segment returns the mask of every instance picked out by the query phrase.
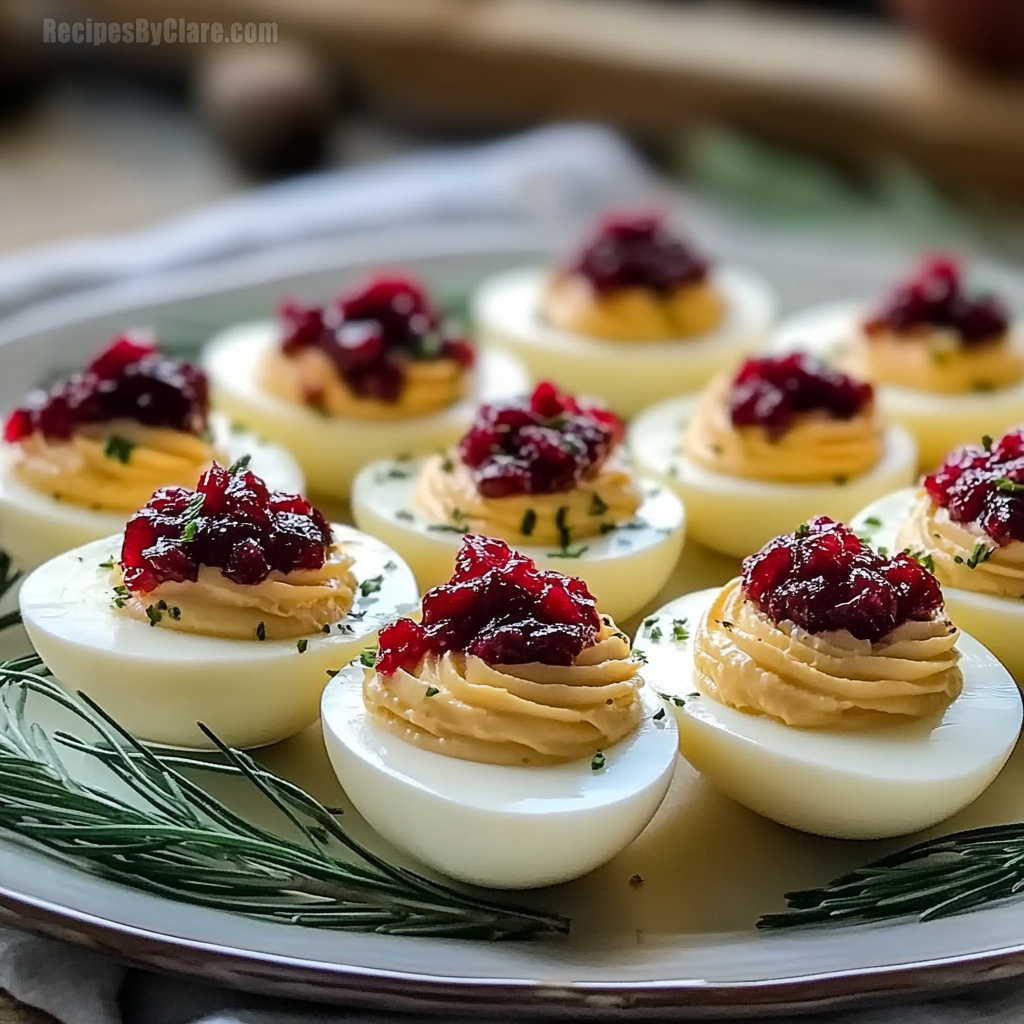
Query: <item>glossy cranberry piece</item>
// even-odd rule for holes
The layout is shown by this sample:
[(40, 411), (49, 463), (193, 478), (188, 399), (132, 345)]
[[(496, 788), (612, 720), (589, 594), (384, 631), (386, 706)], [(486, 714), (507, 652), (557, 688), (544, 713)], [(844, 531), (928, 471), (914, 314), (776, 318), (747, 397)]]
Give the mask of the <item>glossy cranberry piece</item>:
[(541, 382), (528, 398), (481, 406), (470, 429), (459, 442), (458, 451), (461, 460), (471, 471), (478, 491), (485, 497), (498, 498), (515, 495), (555, 493), (572, 490), (579, 482), (594, 477), (623, 437), (624, 426), (620, 420), (606, 409), (584, 405), (549, 382)]
[(195, 492), (183, 487), (163, 487), (128, 521), (120, 560), (125, 583), (133, 592), (146, 594), (164, 582), (197, 581), (200, 566), (219, 568), (227, 579), (242, 585), (255, 585), (264, 581), (272, 571), (284, 574), (297, 570), (322, 568), (332, 537), (329, 523), (319, 511), (298, 495), (269, 491), (264, 481), (241, 465), (228, 469), (215, 465), (201, 476)]
[[(277, 311), (282, 334), (282, 351), (291, 355), (309, 347), (323, 350), (354, 395), (390, 403), (398, 402), (404, 385), (404, 365), (411, 360), (452, 359), (467, 371), (475, 362), (475, 351), (468, 341), (449, 332), (420, 283), (404, 276), (381, 274), (344, 293), (325, 307), (310, 306), (291, 299), (282, 303)], [(315, 394), (306, 398), (315, 405)]]
[(817, 517), (793, 534), (779, 536), (743, 561), (741, 581), (744, 595), (774, 623), (789, 621), (813, 634), (845, 630), (858, 639), (877, 642), (906, 622), (928, 620), (942, 605), (941, 590), (934, 576), (903, 552), (887, 559), (878, 554), (843, 525), (825, 517)]
[(68, 439), (82, 425), (122, 419), (132, 420), (146, 426), (163, 428), (200, 435), (208, 426), (209, 400), (207, 377), (199, 368), (161, 353), (149, 336), (133, 334), (117, 338), (92, 361), (83, 373), (75, 375), (57, 384), (48, 391), (38, 390), (30, 394), (23, 405), (12, 413), (5, 424), (4, 440), (14, 444), (36, 432), (53, 439)]
[(648, 213), (622, 213), (609, 214), (600, 222), (592, 235), (566, 264), (564, 271), (585, 277), (597, 292), (607, 293), (626, 288), (646, 288), (665, 295), (680, 287), (705, 281), (709, 264), (685, 243), (673, 234), (660, 215)]
[(789, 355), (747, 359), (734, 376), (729, 397), (730, 418), (735, 427), (762, 427), (772, 436), (782, 436), (800, 414), (819, 411), (839, 420), (852, 419), (873, 402), (873, 390), (870, 384), (858, 380), (805, 353), (793, 353)]
[(950, 257), (933, 257), (925, 261), (911, 278), (899, 284), (865, 322), (865, 329), (869, 334), (885, 330), (902, 334), (929, 327), (956, 331), (964, 345), (983, 343), (1001, 337), (1008, 329), (1009, 317), (1006, 307), (998, 297), (990, 293), (971, 296), (966, 293), (959, 264)]
[(946, 508), (951, 520), (962, 523), (976, 523), (998, 545), (1002, 546), (1015, 541), (1024, 541), (1024, 428), (1016, 428), (987, 446), (974, 444), (964, 445), (951, 452), (939, 467), (924, 479), (925, 489), (939, 507)]
[(503, 541), (470, 534), (465, 538), (457, 556), (455, 572), (448, 583), (432, 589), (424, 596), (421, 623), (401, 618), (380, 631), (376, 670), (386, 676), (401, 669), (414, 670), (424, 656), (455, 652), (475, 655), (490, 665), (535, 663), (570, 666), (582, 651), (593, 642), (601, 626), (595, 600), (581, 580), (555, 572), (539, 570), (532, 560), (513, 550)]

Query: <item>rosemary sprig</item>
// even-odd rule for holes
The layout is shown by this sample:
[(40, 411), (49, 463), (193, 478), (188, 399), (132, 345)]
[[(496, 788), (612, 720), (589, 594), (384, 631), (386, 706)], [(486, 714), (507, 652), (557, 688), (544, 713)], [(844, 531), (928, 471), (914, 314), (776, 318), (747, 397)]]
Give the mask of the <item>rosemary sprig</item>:
[[(491, 901), (389, 863), (354, 840), (329, 811), (307, 793), (206, 732), (222, 756), (220, 762), (160, 753), (141, 745), (85, 695), (76, 701), (49, 679), (37, 656), (30, 655), (0, 664), (0, 834), (102, 878), (170, 899), (273, 921), (328, 929), (457, 938), (520, 939), (569, 931), (567, 918)], [(289, 838), (252, 823), (209, 794), (192, 778), (207, 772), (247, 779), (282, 815), (297, 838)], [(49, 736), (26, 712), (30, 693), (60, 707), (98, 737), (91, 742), (61, 730)], [(128, 790), (125, 797), (78, 780), (63, 764), (61, 748), (97, 761)]]
[(786, 893), (789, 911), (765, 915), (758, 921), (758, 929), (778, 929), (826, 922), (861, 921), (891, 919), (913, 915), (923, 922), (951, 916), (988, 904), (1024, 894), (1024, 824), (1017, 823), (978, 828), (931, 839), (861, 867), (821, 888)]

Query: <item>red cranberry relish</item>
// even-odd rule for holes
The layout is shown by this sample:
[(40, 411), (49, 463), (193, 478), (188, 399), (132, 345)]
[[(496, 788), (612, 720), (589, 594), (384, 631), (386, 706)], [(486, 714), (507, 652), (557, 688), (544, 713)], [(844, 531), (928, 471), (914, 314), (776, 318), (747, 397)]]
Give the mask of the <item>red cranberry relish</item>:
[(310, 306), (288, 299), (279, 307), (279, 318), (283, 328), (282, 350), (287, 354), (317, 347), (330, 358), (340, 376), (355, 395), (392, 403), (399, 399), (404, 383), (403, 360), (453, 359), (468, 370), (474, 363), (474, 349), (467, 341), (448, 332), (420, 283), (405, 277), (380, 275), (345, 293), (326, 307)]
[(1024, 541), (1024, 428), (1016, 428), (994, 442), (987, 438), (982, 445), (970, 444), (959, 447), (949, 454), (938, 469), (924, 479), (924, 486), (937, 505), (947, 509), (951, 521), (965, 523), (976, 523), (1000, 546), (1016, 541)]
[(680, 239), (673, 236), (661, 217), (655, 214), (618, 213), (605, 216), (594, 233), (564, 267), (565, 272), (584, 276), (598, 293), (607, 293), (626, 288), (646, 288), (666, 296), (679, 287), (704, 282), (708, 273), (708, 263)]
[(478, 492), (489, 499), (515, 495), (557, 493), (571, 490), (581, 481), (595, 476), (623, 436), (624, 426), (614, 414), (603, 408), (581, 404), (573, 397), (559, 391), (551, 382), (541, 382), (530, 397), (481, 406), (472, 427), (459, 443), (458, 452), (461, 461), (471, 470)]
[(772, 436), (782, 436), (799, 414), (821, 410), (834, 419), (849, 420), (873, 403), (873, 390), (870, 384), (855, 379), (804, 353), (794, 353), (789, 355), (747, 359), (733, 379), (729, 400), (731, 422), (735, 427), (761, 426)]
[(921, 328), (934, 327), (956, 331), (965, 346), (999, 339), (1007, 330), (1009, 319), (1005, 306), (998, 297), (990, 293), (971, 296), (965, 293), (959, 264), (952, 258), (935, 257), (925, 261), (913, 277), (897, 286), (865, 323), (865, 329), (869, 334), (887, 330), (897, 334), (904, 334)]
[(846, 630), (858, 639), (877, 642), (906, 622), (928, 620), (944, 601), (936, 578), (906, 553), (884, 558), (856, 537), (847, 527), (826, 517), (817, 517), (792, 534), (778, 536), (742, 562), (742, 593), (764, 614), (776, 623), (787, 620), (813, 634)]
[(161, 353), (152, 339), (140, 334), (127, 334), (112, 341), (83, 371), (55, 385), (49, 391), (38, 390), (30, 394), (23, 405), (10, 414), (5, 426), (4, 440), (13, 444), (35, 433), (56, 439), (68, 439), (82, 425), (128, 418), (144, 425), (201, 435), (207, 428), (209, 405), (207, 377), (200, 369)]
[(448, 583), (429, 590), (423, 598), (421, 623), (402, 617), (380, 631), (376, 670), (383, 675), (391, 675), (400, 669), (413, 670), (425, 655), (458, 652), (474, 655), (491, 665), (535, 663), (568, 666), (594, 640), (601, 626), (595, 600), (582, 580), (552, 571), (540, 571), (530, 558), (511, 549), (504, 541), (471, 534), (465, 538), (456, 560), (455, 572)]
[(219, 568), (227, 579), (242, 585), (257, 585), (273, 571), (285, 574), (298, 569), (315, 570), (322, 567), (332, 538), (330, 525), (320, 511), (298, 495), (269, 491), (264, 481), (247, 469), (248, 458), (227, 469), (216, 464), (201, 476), (195, 491), (178, 486), (160, 487), (146, 505), (131, 517), (126, 527), (120, 560), (125, 584), (135, 593), (148, 593), (164, 582), (195, 582), (202, 565)]

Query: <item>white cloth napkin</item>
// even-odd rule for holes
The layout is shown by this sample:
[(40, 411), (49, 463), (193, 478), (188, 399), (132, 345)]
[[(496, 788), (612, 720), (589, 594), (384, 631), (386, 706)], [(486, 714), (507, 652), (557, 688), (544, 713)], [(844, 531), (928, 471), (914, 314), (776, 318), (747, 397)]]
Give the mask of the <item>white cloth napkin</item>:
[[(506, 141), (466, 150), (448, 150), (409, 157), (371, 168), (330, 172), (255, 191), (152, 229), (128, 235), (67, 243), (0, 259), (0, 317), (35, 303), (76, 291), (216, 261), (286, 243), (388, 224), (429, 224), (452, 220), (577, 221), (604, 207), (652, 198), (660, 187), (619, 137), (596, 126), (575, 125), (543, 129)], [(262, 998), (130, 969), (90, 950), (0, 927), (0, 986), (18, 999), (51, 1014), (64, 1024), (328, 1024), (395, 1024), (412, 1018), (313, 1006)], [(677, 196), (687, 217), (715, 254), (767, 267), (785, 264), (789, 273), (772, 275), (787, 307), (855, 294), (884, 279), (898, 263), (898, 256), (839, 251), (831, 244), (778, 235), (734, 221), (722, 212)], [(1004, 985), (934, 1002), (809, 1016), (800, 1020), (836, 1024), (1009, 1024), (1024, 1020), (1024, 985)]]

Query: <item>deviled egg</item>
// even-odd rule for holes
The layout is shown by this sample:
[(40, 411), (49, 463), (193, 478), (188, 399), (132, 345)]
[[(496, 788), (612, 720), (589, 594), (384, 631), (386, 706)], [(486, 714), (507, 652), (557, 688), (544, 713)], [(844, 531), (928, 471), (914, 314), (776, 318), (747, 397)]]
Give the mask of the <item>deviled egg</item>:
[(421, 284), (407, 277), (379, 275), (349, 289), (324, 307), (288, 300), (281, 305), (277, 322), (244, 323), (225, 330), (211, 341), (203, 357), (212, 383), (214, 404), (235, 421), (286, 447), (299, 462), (312, 492), (346, 502), (354, 476), (368, 462), (401, 452), (426, 453), (450, 445), (466, 430), (480, 401), (524, 391), (530, 382), (519, 361), (502, 352), (480, 351), (445, 325)]
[(51, 560), (27, 576), (20, 594), (21, 613), (29, 637), (42, 660), (68, 691), (86, 693), (140, 740), (174, 747), (209, 748), (211, 742), (196, 723), (201, 721), (230, 746), (248, 748), (270, 744), (294, 734), (317, 720), (320, 697), (331, 672), (341, 668), (373, 637), (381, 624), (416, 606), (418, 595), (412, 574), (397, 555), (376, 540), (348, 527), (329, 524), (319, 511), (298, 495), (271, 491), (243, 462), (228, 469), (215, 465), (200, 476), (196, 491), (181, 486), (161, 487), (129, 521), (124, 533), (86, 544)]
[(969, 293), (956, 260), (937, 257), (924, 261), (911, 278), (899, 284), (877, 304), (863, 301), (841, 302), (807, 310), (784, 322), (775, 333), (772, 346), (775, 351), (808, 350), (877, 385), (882, 412), (916, 436), (921, 468), (932, 469), (955, 445), (979, 438), (984, 431), (1000, 432), (1024, 420), (1024, 332), (1012, 321), (1001, 299), (989, 292)]
[(484, 283), (473, 300), (473, 316), (481, 340), (512, 352), (527, 365), (535, 379), (551, 378), (575, 392), (600, 396), (619, 415), (627, 418), (653, 402), (703, 386), (716, 372), (765, 343), (775, 310), (775, 300), (767, 285), (745, 269), (711, 266), (671, 230), (662, 217), (648, 214), (616, 214), (607, 216), (580, 248), (557, 268), (531, 268), (502, 273)]
[(882, 557), (843, 525), (821, 517), (772, 542), (744, 561), (741, 576), (722, 587), (685, 595), (646, 620), (635, 647), (642, 648), (653, 678), (664, 682), (679, 725), (681, 754), (734, 800), (784, 825), (826, 836), (860, 840), (903, 835), (938, 824), (975, 800), (997, 776), (1015, 744), (1021, 727), (1021, 700), (1013, 681), (991, 652), (949, 620), (937, 579), (906, 554)]
[(656, 692), (660, 682), (632, 655), (628, 638), (603, 614), (581, 580), (542, 570), (497, 538), (465, 537), (453, 579), (424, 596), (421, 623), (403, 617), (381, 630), (377, 652), (367, 652), (332, 680), (324, 693), (321, 718), (329, 756), (342, 785), (358, 811), (385, 839), (442, 873), (475, 884), (501, 888), (527, 888), (558, 883), (588, 873), (628, 846), (649, 823), (667, 792), (677, 758), (677, 727)]
[(191, 484), (216, 458), (226, 462), (250, 454), (254, 468), (276, 489), (301, 492), (305, 487), (301, 469), (286, 451), (258, 440), (254, 435), (230, 428), (224, 418), (209, 413), (207, 377), (196, 367), (162, 353), (150, 336), (136, 331), (114, 339), (82, 372), (30, 394), (7, 418), (0, 453), (0, 544), (25, 571), (70, 548), (120, 531), (129, 517), (160, 485)]
[(817, 512), (848, 519), (868, 500), (913, 481), (917, 459), (914, 441), (904, 428), (886, 425), (878, 414), (872, 387), (801, 352), (746, 360), (736, 371), (720, 374), (699, 397), (686, 396), (661, 403), (637, 417), (629, 430), (629, 446), (638, 471), (654, 476), (679, 494), (686, 506), (688, 536), (709, 548), (740, 558)]
[(351, 502), (356, 525), (394, 547), (411, 566), (423, 591), (449, 579), (463, 535), (471, 532), (501, 538), (523, 552), (544, 569), (562, 570), (584, 579), (605, 612), (620, 621), (641, 610), (662, 588), (676, 563), (684, 540), (685, 518), (680, 500), (666, 487), (633, 474), (622, 449), (623, 423), (601, 406), (581, 402), (543, 381), (530, 395), (482, 406), (469, 430), (453, 449), (419, 460), (401, 459), (372, 463), (356, 477)]
[(920, 488), (901, 489), (867, 506), (851, 523), (858, 533), (890, 551), (904, 550), (927, 566), (942, 584), (946, 607), (953, 621), (989, 647), (1019, 683), (1024, 684), (1024, 501), (1024, 428), (1017, 428), (994, 441), (990, 438), (952, 450), (934, 472), (925, 477)]

